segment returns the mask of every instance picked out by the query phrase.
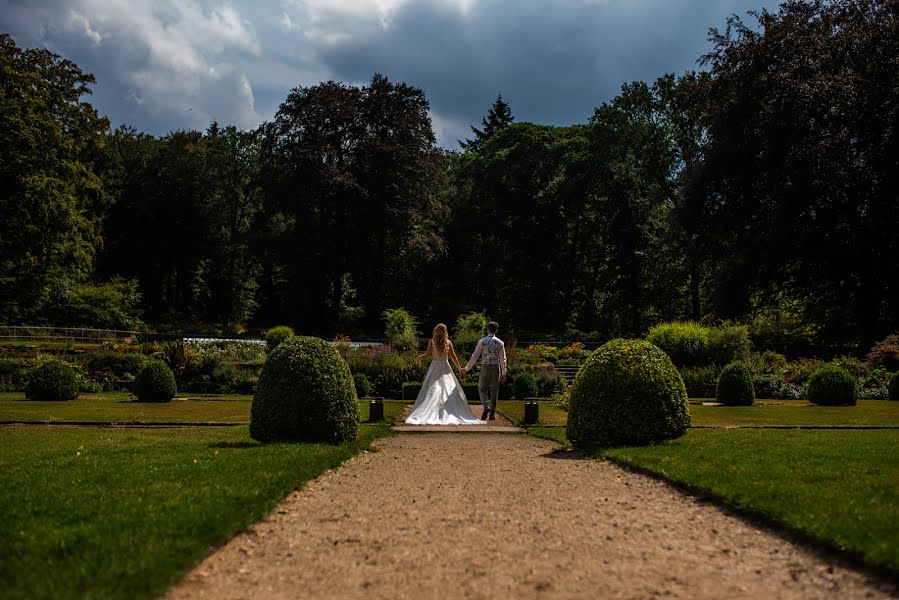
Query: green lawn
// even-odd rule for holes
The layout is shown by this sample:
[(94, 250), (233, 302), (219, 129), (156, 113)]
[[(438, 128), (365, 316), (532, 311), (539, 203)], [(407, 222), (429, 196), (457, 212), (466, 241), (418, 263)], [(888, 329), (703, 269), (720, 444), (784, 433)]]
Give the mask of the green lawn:
[(219, 422), (248, 423), (252, 397), (235, 395), (186, 395), (175, 398), (171, 402), (158, 404), (133, 402), (133, 396), (127, 393), (84, 394), (70, 402), (47, 402), (25, 401), (23, 393), (2, 393), (0, 397), (0, 421), (52, 421), (179, 422)]
[[(750, 407), (719, 407), (695, 405), (689, 405), (693, 427), (784, 426), (890, 426), (899, 427), (899, 402), (882, 400), (860, 400), (855, 407), (827, 407), (811, 405), (805, 402), (787, 401), (758, 403)], [(540, 425), (566, 424), (568, 414), (550, 403), (540, 403)], [(523, 404), (519, 402), (500, 402), (497, 409), (515, 423), (519, 423), (523, 417)]]
[[(223, 541), (271, 511), (287, 493), (367, 447), (375, 438), (390, 434), (389, 425), (361, 425), (358, 441), (337, 446), (301, 444), (258, 444), (249, 438), (247, 427), (136, 430), (84, 427), (18, 426), (0, 428), (0, 573), (4, 598), (153, 598), (163, 592), (212, 546)], [(388, 403), (384, 408), (390, 420), (401, 415), (402, 403)]]
[[(605, 449), (599, 455), (657, 473), (672, 481), (712, 494), (737, 509), (800, 532), (820, 542), (847, 550), (872, 564), (899, 574), (899, 472), (899, 430), (782, 430), (692, 429), (685, 437), (655, 446)], [(570, 446), (562, 428), (531, 428), (528, 433)]]
[(814, 406), (804, 402), (788, 401), (776, 404), (758, 403), (750, 407), (718, 407), (691, 405), (690, 409), (694, 426), (724, 427), (731, 426), (793, 425), (836, 426), (899, 426), (899, 402), (882, 400), (860, 400), (857, 406), (843, 407)]
[[(539, 402), (538, 424), (550, 425), (553, 424), (565, 424), (567, 421), (567, 413), (551, 402)], [(497, 401), (497, 411), (511, 421), (514, 425), (522, 425), (524, 417), (524, 403), (521, 401)]]

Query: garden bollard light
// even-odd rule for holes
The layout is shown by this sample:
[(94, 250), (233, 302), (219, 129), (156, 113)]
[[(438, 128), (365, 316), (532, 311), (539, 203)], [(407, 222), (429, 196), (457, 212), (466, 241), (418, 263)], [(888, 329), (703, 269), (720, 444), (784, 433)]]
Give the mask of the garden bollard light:
[(537, 398), (526, 398), (524, 406), (524, 424), (527, 425), (536, 424), (539, 419), (539, 404)]
[(372, 399), (369, 406), (369, 422), (374, 422), (383, 420), (384, 416), (384, 409), (383, 398), (379, 397)]

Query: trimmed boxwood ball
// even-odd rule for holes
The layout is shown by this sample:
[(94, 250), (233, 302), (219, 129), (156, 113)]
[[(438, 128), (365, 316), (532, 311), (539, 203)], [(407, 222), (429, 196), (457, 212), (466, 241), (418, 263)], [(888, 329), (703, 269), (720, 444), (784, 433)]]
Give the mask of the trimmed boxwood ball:
[(833, 363), (828, 363), (816, 370), (809, 379), (807, 387), (807, 398), (812, 404), (830, 406), (846, 406), (857, 405), (857, 396), (856, 379), (846, 370)]
[(67, 401), (75, 399), (78, 395), (79, 385), (77, 373), (71, 365), (57, 360), (51, 360), (35, 368), (29, 373), (26, 384), (25, 393), (26, 399), (40, 401)]
[(513, 385), (514, 395), (516, 399), (521, 400), (537, 396), (539, 392), (536, 378), (530, 373), (520, 373), (514, 378)]
[(751, 373), (743, 361), (733, 361), (723, 368), (718, 379), (716, 391), (716, 400), (722, 404), (729, 406), (751, 406), (756, 398)]
[(312, 337), (296, 336), (283, 341), (268, 357), (263, 367), (252, 402), (250, 428), (250, 437), (262, 442), (284, 441), (341, 443), (356, 438), (358, 425), (357, 396), (353, 378), (347, 364), (334, 347), (324, 340)]
[(365, 373), (357, 373), (353, 375), (354, 384), (356, 392), (358, 398), (367, 398), (371, 391), (371, 384)]
[(280, 325), (271, 328), (266, 331), (265, 338), (268, 350), (273, 350), (285, 340), (295, 336), (295, 332), (291, 327), (284, 325)]
[(892, 374), (889, 384), (888, 391), (888, 396), (889, 400), (895, 401), (899, 401), (899, 372)]
[(154, 359), (146, 362), (136, 375), (133, 385), (133, 392), (139, 402), (161, 403), (170, 402), (177, 392), (176, 382), (172, 371), (163, 360)]
[(574, 446), (585, 448), (602, 447), (618, 445), (645, 445), (679, 437), (685, 434), (691, 422), (683, 380), (668, 355), (656, 346), (644, 340), (614, 339), (595, 351), (584, 364), (571, 387), (567, 431), (567, 436)]

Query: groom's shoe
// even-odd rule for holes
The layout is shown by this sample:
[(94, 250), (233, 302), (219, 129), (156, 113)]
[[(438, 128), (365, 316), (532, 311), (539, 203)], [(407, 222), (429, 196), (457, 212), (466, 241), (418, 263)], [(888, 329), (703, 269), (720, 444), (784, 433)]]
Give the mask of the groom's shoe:
[(480, 420), (485, 421), (483, 420), (487, 420), (489, 411), (485, 408), (481, 416)]
[(489, 420), (494, 420), (496, 419), (495, 414), (491, 412), (489, 416)]

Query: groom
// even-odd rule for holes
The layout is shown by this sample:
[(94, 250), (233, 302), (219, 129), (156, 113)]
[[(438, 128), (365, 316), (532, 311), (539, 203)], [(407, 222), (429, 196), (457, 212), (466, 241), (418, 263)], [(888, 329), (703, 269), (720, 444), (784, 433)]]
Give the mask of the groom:
[(478, 387), (480, 397), (483, 407), (482, 420), (490, 419), (494, 421), (500, 382), (505, 380), (507, 363), (504, 343), (496, 336), (499, 326), (494, 320), (486, 324), (487, 336), (478, 341), (477, 345), (468, 363), (461, 371), (463, 377), (469, 372), (479, 358), (481, 358), (481, 366)]

